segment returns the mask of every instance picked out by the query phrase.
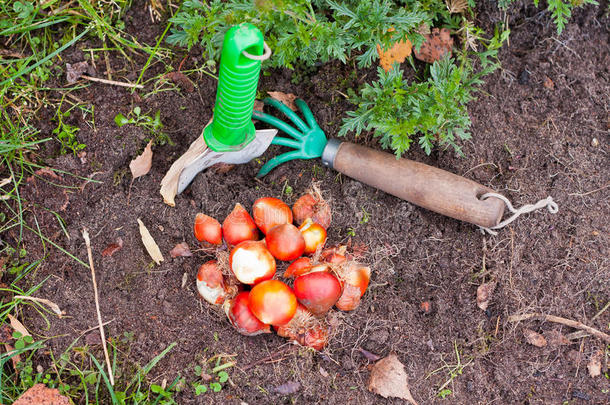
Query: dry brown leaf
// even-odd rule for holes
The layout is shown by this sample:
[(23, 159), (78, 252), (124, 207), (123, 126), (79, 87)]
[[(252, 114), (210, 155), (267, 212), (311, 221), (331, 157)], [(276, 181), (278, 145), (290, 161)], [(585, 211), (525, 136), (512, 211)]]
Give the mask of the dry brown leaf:
[(301, 385), (300, 383), (295, 381), (291, 381), (273, 388), (273, 391), (279, 394), (283, 395), (287, 395), (295, 393), (300, 389)]
[(57, 304), (47, 299), (34, 297), (30, 296), (23, 296), (17, 295), (19, 296), (14, 296), (15, 299), (20, 299), (32, 301), (41, 303), (42, 304), (46, 305), (56, 314), (61, 318), (64, 314), (64, 313)]
[(285, 104), (293, 111), (297, 111), (297, 108), (295, 104), (296, 96), (296, 95), (289, 93), (278, 92), (280, 91), (276, 92), (268, 92), (268, 95), (273, 98)]
[(181, 242), (183, 243), (179, 243), (170, 251), (170, 255), (172, 258), (181, 257), (189, 257), (193, 256), (187, 243), (185, 242)]
[(7, 343), (4, 343), (4, 347), (6, 351), (7, 357), (10, 357), (14, 369), (18, 371), (18, 366), (21, 361), (21, 356), (20, 354), (12, 353), (16, 351), (13, 346)]
[(10, 314), (7, 314), (8, 317), (10, 321), (11, 326), (15, 331), (19, 332), (23, 336), (31, 336), (31, 335), (22, 323), (16, 318)]
[(70, 400), (66, 397), (60, 394), (58, 389), (53, 388), (49, 388), (40, 383), (35, 385), (22, 394), (12, 405), (70, 405)]
[(408, 379), (403, 365), (393, 353), (385, 358), (379, 361), (373, 366), (368, 384), (369, 391), (376, 393), (385, 398), (392, 397), (400, 398), (409, 401), (412, 405), (417, 405), (410, 392), (408, 385)]
[(495, 282), (489, 282), (481, 284), (477, 289), (477, 295), (476, 302), (477, 300), (477, 305), (480, 309), (484, 311), (488, 309), (489, 302), (496, 287), (497, 283)]
[(110, 244), (102, 251), (102, 255), (103, 257), (112, 256), (116, 251), (120, 250), (123, 246), (123, 242), (122, 238), (118, 237), (117, 238), (115, 242)]
[(129, 165), (130, 170), (134, 179), (142, 176), (147, 174), (150, 170), (152, 166), (152, 160), (153, 154), (152, 149), (152, 139), (144, 149), (143, 153), (131, 161)]
[(208, 169), (212, 171), (216, 174), (223, 174), (227, 173), (233, 169), (236, 165), (227, 163), (220, 162), (213, 165)]
[(158, 266), (164, 259), (160, 250), (158, 246), (150, 233), (142, 221), (138, 217), (137, 221), (139, 225), (139, 229), (141, 236), (142, 241), (147, 251)]
[(598, 349), (591, 357), (587, 365), (587, 368), (589, 373), (591, 377), (596, 377), (600, 375), (601, 375), (601, 360), (603, 356), (603, 352), (602, 351)]
[(12, 175), (7, 178), (0, 180), (0, 187), (2, 187), (12, 182), (13, 176), (12, 178)]
[(175, 72), (170, 72), (162, 76), (166, 79), (176, 84), (181, 88), (187, 92), (190, 93), (194, 92), (195, 88), (193, 83), (184, 73), (177, 71), (173, 71)]
[(68, 84), (72, 84), (79, 80), (81, 76), (89, 70), (89, 66), (86, 60), (85, 61), (79, 62), (72, 64), (66, 62), (66, 79)]
[(537, 347), (545, 347), (547, 344), (547, 342), (543, 335), (532, 330), (526, 328), (523, 332), (525, 338), (527, 343), (531, 344)]
[(419, 51), (415, 50), (414, 53), (415, 57), (423, 62), (432, 63), (443, 58), (446, 54), (451, 55), (453, 44), (453, 40), (448, 29), (444, 28), (441, 29), (433, 28), (430, 34), (426, 35), (424, 41), (421, 46)]
[(264, 102), (260, 100), (256, 100), (254, 101), (253, 110), (262, 111), (263, 111), (264, 107)]
[(545, 87), (552, 90), (555, 86), (553, 81), (547, 76), (545, 76), (543, 84), (544, 86)]
[(556, 346), (567, 345), (571, 344), (571, 341), (565, 336), (560, 332), (557, 330), (552, 330), (548, 331), (545, 331), (544, 334), (545, 337), (549, 346)]
[[(412, 43), (405, 36), (405, 39), (394, 43), (391, 48), (386, 50), (382, 49), (381, 45), (377, 43), (377, 49), (380, 60), (380, 64), (383, 69), (387, 72), (392, 68), (392, 64), (396, 62), (400, 63), (404, 62), (406, 58), (411, 54), (412, 50)], [(391, 27), (388, 31), (395, 31)]]
[(60, 179), (60, 178), (54, 171), (54, 170), (48, 167), (44, 167), (35, 171), (34, 173), (39, 176), (46, 175), (54, 179)]
[(356, 349), (369, 361), (373, 362), (377, 361), (381, 359), (381, 356), (378, 355), (361, 348)]

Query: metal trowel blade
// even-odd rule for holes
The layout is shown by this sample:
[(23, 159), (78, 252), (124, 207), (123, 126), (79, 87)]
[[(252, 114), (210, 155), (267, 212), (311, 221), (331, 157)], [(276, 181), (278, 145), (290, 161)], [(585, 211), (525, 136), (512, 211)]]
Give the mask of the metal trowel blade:
[(243, 164), (248, 162), (264, 153), (277, 133), (277, 129), (265, 129), (256, 131), (255, 139), (253, 140), (241, 150), (233, 152), (217, 152), (207, 149), (182, 170), (179, 179), (177, 191), (179, 195), (192, 181), (198, 173), (217, 163), (238, 164)]

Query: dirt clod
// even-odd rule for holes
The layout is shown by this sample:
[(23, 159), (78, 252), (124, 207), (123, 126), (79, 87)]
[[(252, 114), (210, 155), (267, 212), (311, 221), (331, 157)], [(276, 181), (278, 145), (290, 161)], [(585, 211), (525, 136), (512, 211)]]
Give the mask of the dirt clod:
[(12, 405), (70, 405), (70, 400), (66, 397), (60, 394), (58, 389), (46, 387), (44, 384), (35, 384), (34, 386), (22, 394)]

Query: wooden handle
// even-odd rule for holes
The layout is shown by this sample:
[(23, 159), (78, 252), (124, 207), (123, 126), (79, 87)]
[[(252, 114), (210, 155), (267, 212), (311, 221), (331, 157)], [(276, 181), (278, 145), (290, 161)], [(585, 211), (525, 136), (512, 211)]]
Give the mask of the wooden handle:
[(398, 159), (393, 155), (343, 141), (339, 146), (333, 161), (332, 166), (338, 171), (354, 179), (425, 208), (450, 217), (485, 227), (491, 227), (499, 223), (504, 211), (504, 203), (495, 197), (481, 200), (477, 197), (493, 190), (468, 179), (432, 166), (405, 159)]

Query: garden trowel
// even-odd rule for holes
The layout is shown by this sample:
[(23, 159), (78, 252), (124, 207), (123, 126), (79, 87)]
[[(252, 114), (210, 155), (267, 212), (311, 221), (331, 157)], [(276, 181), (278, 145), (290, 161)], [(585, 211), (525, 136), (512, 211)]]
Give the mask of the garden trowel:
[(213, 120), (205, 127), (202, 134), (191, 145), (188, 151), (173, 164), (161, 183), (161, 193), (166, 203), (174, 207), (174, 195), (182, 192), (199, 172), (217, 163), (237, 164), (246, 163), (259, 156), (268, 148), (278, 131), (274, 129), (256, 130), (252, 121), (252, 114), (262, 61), (270, 56), (270, 50), (264, 42), (262, 33), (252, 24), (244, 23), (235, 26), (228, 30), (224, 37)]
[[(230, 29), (224, 39), (213, 120), (204, 128), (203, 132), (184, 155), (173, 164), (161, 183), (161, 192), (166, 203), (173, 206), (176, 193), (182, 192), (199, 172), (216, 163), (245, 163), (259, 156), (272, 144), (288, 147), (292, 150), (269, 160), (258, 173), (258, 177), (264, 176), (277, 166), (290, 160), (321, 158), (324, 165), (371, 186), (433, 211), (487, 228), (497, 225), (501, 220), (504, 210), (504, 203), (495, 197), (485, 198), (480, 197), (493, 190), (465, 178), (431, 166), (405, 159), (398, 159), (393, 155), (355, 144), (327, 138), (304, 101), (297, 98), (296, 103), (304, 119), (279, 101), (267, 98), (265, 104), (275, 107), (290, 119), (292, 125), (275, 117), (253, 109), (261, 63), (270, 53), (259, 30), (251, 24), (241, 24)], [(255, 131), (252, 117), (283, 131), (289, 137), (275, 137), (277, 130), (273, 129)]]

